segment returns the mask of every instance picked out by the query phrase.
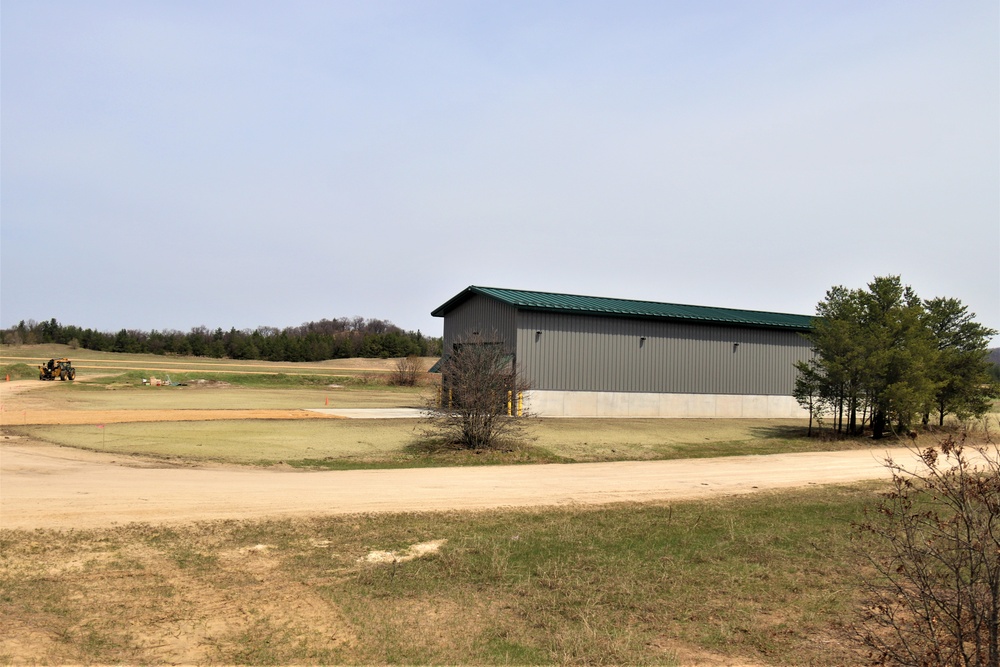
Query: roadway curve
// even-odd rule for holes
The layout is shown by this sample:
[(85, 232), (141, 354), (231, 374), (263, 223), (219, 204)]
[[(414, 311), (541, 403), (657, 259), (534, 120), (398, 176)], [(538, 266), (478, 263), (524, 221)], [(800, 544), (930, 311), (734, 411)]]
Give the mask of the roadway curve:
[(319, 472), (215, 466), (187, 467), (43, 444), (8, 436), (0, 442), (0, 527), (7, 529), (67, 528), (97, 528), (132, 522), (185, 523), (199, 520), (242, 519), (381, 512), (464, 510), (510, 507), (604, 504), (625, 501), (672, 501), (820, 484), (847, 483), (889, 476), (883, 464), (887, 455), (904, 464), (915, 462), (915, 454), (903, 448), (663, 461)]

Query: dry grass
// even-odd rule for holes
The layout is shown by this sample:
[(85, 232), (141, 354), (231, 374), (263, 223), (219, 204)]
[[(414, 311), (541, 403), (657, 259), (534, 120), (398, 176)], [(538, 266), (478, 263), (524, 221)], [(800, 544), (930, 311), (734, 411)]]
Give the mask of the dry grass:
[(802, 420), (782, 419), (582, 419), (541, 419), (534, 432), (538, 436), (535, 444), (569, 460), (586, 461), (659, 459), (761, 454), (826, 449), (853, 448), (858, 444), (851, 441), (820, 442), (805, 438), (806, 425)]
[(353, 408), (386, 407), (422, 407), (424, 400), (421, 389), (380, 387), (346, 388), (342, 387), (273, 389), (267, 388), (215, 387), (211, 388), (185, 387), (142, 387), (118, 388), (90, 387), (78, 380), (75, 385), (59, 384), (40, 391), (25, 391), (6, 398), (3, 403), (7, 411), (30, 410), (71, 411), (104, 410), (161, 410), (196, 409), (213, 410), (236, 409), (302, 409), (332, 407)]
[[(108, 531), (0, 531), (0, 660), (9, 663), (98, 663), (395, 664), (669, 664), (679, 655), (689, 662), (838, 665), (858, 662), (844, 630), (855, 602), (849, 524), (871, 491), (853, 486), (664, 506), (623, 505), (594, 510), (521, 511), (346, 517), (300, 521), (206, 523), (175, 530), (136, 524)], [(439, 551), (407, 561), (367, 560), (371, 551), (404, 551), (411, 545), (446, 539)]]
[[(247, 361), (201, 357), (164, 356), (145, 354), (111, 353), (80, 349), (74, 350), (65, 345), (0, 345), (0, 366), (17, 363), (24, 363), (35, 366), (50, 358), (68, 357), (83, 374), (118, 372), (129, 370), (153, 370), (161, 372), (217, 372), (327, 374), (334, 372), (355, 375), (367, 373), (391, 373), (395, 367), (395, 359), (363, 359), (359, 358), (295, 363), (289, 362)], [(420, 369), (425, 370), (435, 363), (437, 358), (418, 358)]]
[(760, 423), (756, 420), (627, 420), (574, 419), (542, 420), (532, 429), (532, 442), (527, 446), (485, 458), (457, 457), (425, 440), (419, 419), (168, 422), (106, 424), (104, 428), (78, 425), (18, 426), (15, 419), (8, 430), (52, 443), (116, 453), (264, 465), (279, 462), (322, 468), (382, 466), (484, 463), (577, 462), (666, 459), (840, 449), (871, 446), (867, 442), (843, 440), (825, 441), (803, 438), (802, 428), (792, 423)]
[(231, 421), (106, 424), (103, 429), (92, 426), (37, 426), (17, 429), (33, 437), (57, 444), (122, 454), (140, 454), (158, 457), (262, 465), (306, 459), (327, 459), (385, 461), (402, 457), (404, 448), (414, 437), (414, 420), (394, 420), (390, 423), (373, 420), (303, 420), (283, 422), (279, 424), (263, 421)]

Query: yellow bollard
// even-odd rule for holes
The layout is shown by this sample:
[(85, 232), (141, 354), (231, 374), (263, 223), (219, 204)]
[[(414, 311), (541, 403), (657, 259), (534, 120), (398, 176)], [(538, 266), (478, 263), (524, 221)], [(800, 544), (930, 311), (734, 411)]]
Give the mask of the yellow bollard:
[(519, 417), (523, 416), (523, 392), (518, 392), (517, 409), (517, 416)]
[(507, 415), (512, 417), (512, 391), (508, 390), (507, 395), (508, 393), (507, 400)]

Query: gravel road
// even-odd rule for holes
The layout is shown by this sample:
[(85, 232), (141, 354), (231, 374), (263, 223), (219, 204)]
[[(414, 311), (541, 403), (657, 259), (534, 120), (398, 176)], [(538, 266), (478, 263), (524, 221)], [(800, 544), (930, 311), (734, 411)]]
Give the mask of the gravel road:
[(464, 510), (511, 507), (603, 504), (624, 501), (666, 501), (745, 493), (818, 484), (845, 483), (888, 476), (882, 464), (887, 455), (904, 464), (915, 460), (914, 453), (902, 448), (662, 461), (321, 472), (212, 466), (184, 467), (15, 439), (0, 441), (0, 527), (7, 529), (60, 528), (96, 528), (132, 522), (185, 523), (200, 520), (235, 519), (385, 512)]

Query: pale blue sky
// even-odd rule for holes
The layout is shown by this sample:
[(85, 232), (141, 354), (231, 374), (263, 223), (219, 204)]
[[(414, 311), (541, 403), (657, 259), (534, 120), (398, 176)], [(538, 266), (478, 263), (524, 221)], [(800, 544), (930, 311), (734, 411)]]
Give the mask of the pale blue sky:
[(957, 296), (987, 325), (1000, 329), (1000, 18), (996, 1), (440, 2), (177, 2), (3, 0), (2, 9), (2, 195), (0, 227), (0, 325), (45, 318), (96, 329), (287, 326), (330, 317), (362, 315), (440, 336), (441, 322), (428, 313), (469, 284), (810, 314), (832, 284), (861, 287), (875, 275), (899, 274), (923, 296)]

